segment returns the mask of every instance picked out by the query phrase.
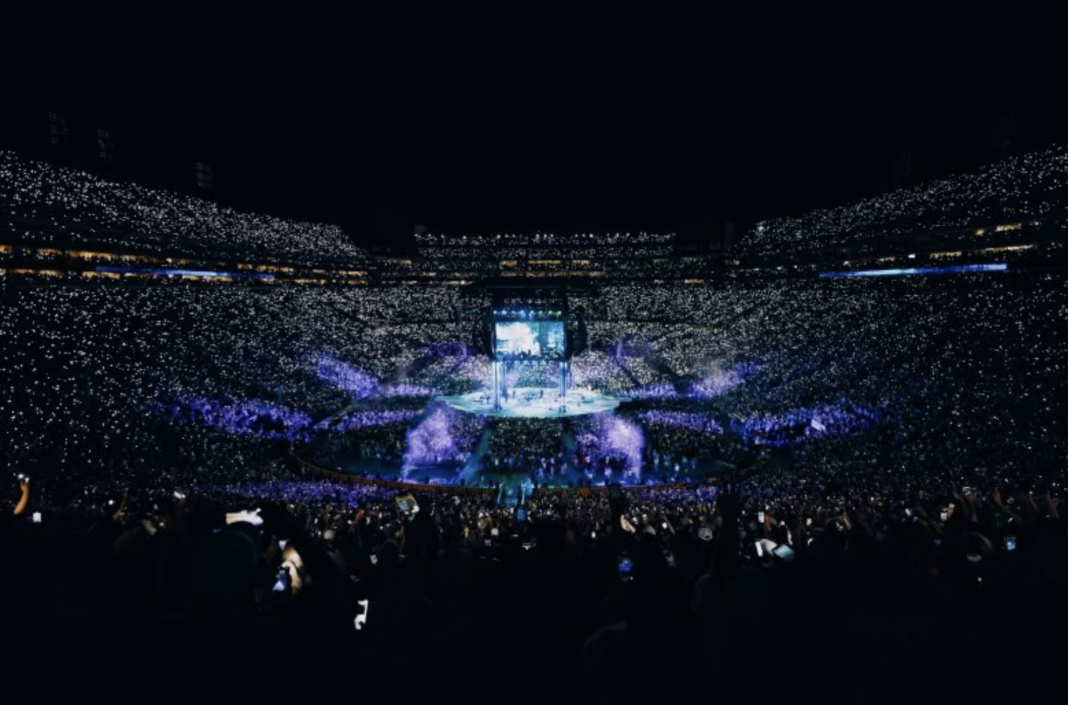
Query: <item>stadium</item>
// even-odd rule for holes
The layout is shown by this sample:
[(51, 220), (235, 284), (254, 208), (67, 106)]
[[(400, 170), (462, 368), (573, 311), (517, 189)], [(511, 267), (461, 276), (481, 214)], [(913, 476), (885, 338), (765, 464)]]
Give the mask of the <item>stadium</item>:
[(512, 667), (585, 672), (590, 699), (624, 702), (629, 682), (665, 677), (664, 689), (684, 693), (690, 672), (739, 693), (772, 670), (781, 682), (764, 688), (768, 699), (801, 690), (828, 654), (864, 700), (896, 699), (943, 664), (999, 663), (1007, 640), (1038, 639), (1068, 580), (1068, 535), (1063, 507), (1068, 478), (1068, 238), (1068, 146), (1052, 143), (829, 207), (754, 221), (722, 248), (696, 248), (672, 230), (415, 230), (406, 249), (371, 246), (339, 225), (278, 217), (16, 149), (0, 152), (0, 452), (4, 497), (3, 542), (21, 579), (4, 587), (47, 639), (119, 629), (140, 638), (165, 633), (209, 643), (241, 630), (254, 639), (331, 643), (329, 661), (400, 673), (508, 673)]

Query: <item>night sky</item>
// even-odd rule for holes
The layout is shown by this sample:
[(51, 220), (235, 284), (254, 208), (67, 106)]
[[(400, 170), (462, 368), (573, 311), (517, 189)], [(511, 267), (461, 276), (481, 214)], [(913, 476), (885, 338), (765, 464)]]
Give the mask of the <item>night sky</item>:
[[(699, 82), (692, 77), (614, 66), (543, 75), (534, 69), (476, 76), (446, 68), (420, 72), (417, 79), (368, 83), (358, 77), (328, 93), (314, 88), (298, 93), (273, 92), (269, 84), (241, 83), (240, 90), (184, 91), (123, 99), (62, 95), (12, 106), (0, 119), (0, 145), (195, 194), (194, 163), (202, 160), (213, 167), (219, 202), (288, 217), (340, 223), (367, 244), (406, 244), (416, 223), (447, 232), (631, 230), (675, 230), (688, 242), (704, 244), (721, 233), (724, 220), (737, 220), (740, 228), (758, 219), (844, 203), (908, 183), (975, 167), (1004, 155), (1030, 150), (1068, 137), (1064, 109), (1008, 97), (992, 104), (961, 93), (922, 92), (899, 83), (874, 84), (863, 94), (793, 76), (774, 82), (751, 80), (741, 87)], [(62, 112), (70, 126), (69, 146), (57, 154), (48, 144), (47, 109)], [(107, 126), (114, 133), (116, 158), (112, 166), (101, 165), (94, 154), (94, 129)]]

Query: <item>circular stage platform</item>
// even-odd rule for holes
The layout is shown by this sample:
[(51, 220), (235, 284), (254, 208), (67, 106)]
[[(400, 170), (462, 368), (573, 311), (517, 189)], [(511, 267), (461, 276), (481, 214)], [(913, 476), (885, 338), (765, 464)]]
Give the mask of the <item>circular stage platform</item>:
[(487, 416), (511, 418), (558, 418), (604, 412), (614, 409), (619, 406), (621, 399), (588, 390), (572, 389), (567, 392), (565, 408), (561, 410), (558, 397), (554, 390), (531, 388), (515, 389), (506, 401), (502, 399), (502, 408), (498, 410), (493, 408), (492, 393), (476, 392), (462, 395), (437, 397), (438, 400), (457, 410)]

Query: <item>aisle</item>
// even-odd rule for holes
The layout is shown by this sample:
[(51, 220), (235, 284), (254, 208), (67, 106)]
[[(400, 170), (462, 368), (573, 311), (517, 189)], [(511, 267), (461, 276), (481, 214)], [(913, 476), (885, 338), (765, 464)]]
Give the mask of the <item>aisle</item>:
[(488, 423), (483, 428), (483, 429), (475, 448), (473, 452), (469, 455), (467, 463), (464, 468), (458, 476), (459, 480), (463, 480), (467, 486), (473, 486), (478, 485), (482, 459), (488, 450), (492, 440), (493, 432)]

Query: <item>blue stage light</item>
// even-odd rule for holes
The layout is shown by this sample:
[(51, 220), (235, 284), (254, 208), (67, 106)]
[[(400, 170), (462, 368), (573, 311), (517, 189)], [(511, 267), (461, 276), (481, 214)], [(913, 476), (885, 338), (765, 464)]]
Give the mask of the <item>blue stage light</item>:
[(902, 268), (875, 270), (859, 270), (839, 272), (823, 272), (819, 274), (819, 278), (854, 278), (922, 275), (932, 275), (958, 273), (995, 272), (1008, 270), (1008, 263), (993, 263), (991, 264), (973, 264), (923, 268)]
[(104, 272), (130, 274), (144, 274), (166, 276), (193, 276), (203, 278), (245, 278), (267, 280), (272, 280), (276, 277), (272, 274), (250, 273), (242, 273), (208, 270), (169, 269), (149, 268), (142, 269), (138, 268), (129, 268), (106, 266), (96, 266), (96, 272)]

